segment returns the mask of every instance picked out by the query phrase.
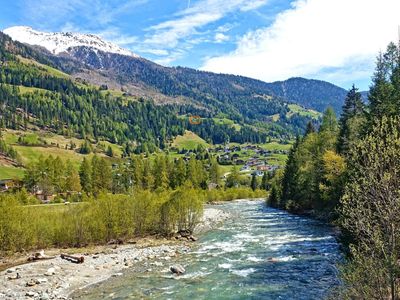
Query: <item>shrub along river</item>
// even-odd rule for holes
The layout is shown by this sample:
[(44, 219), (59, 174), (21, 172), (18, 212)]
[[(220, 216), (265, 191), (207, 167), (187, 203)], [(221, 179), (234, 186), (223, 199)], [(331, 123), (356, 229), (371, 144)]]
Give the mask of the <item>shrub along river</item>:
[[(189, 253), (173, 259), (162, 265), (158, 264), (151, 266), (151, 270), (130, 272), (88, 290), (78, 299), (251, 299), (321, 299), (329, 293), (329, 289), (339, 284), (336, 266), (341, 257), (339, 246), (334, 237), (332, 228), (314, 220), (266, 207), (262, 201), (234, 201), (217, 206), (230, 213), (231, 217), (220, 227), (202, 235)], [(169, 265), (180, 264), (186, 268), (186, 274), (179, 276), (170, 274)]]

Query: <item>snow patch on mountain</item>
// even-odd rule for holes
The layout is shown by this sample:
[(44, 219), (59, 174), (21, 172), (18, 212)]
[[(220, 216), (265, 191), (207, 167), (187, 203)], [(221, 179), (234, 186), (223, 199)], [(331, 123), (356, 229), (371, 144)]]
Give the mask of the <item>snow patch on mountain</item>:
[(69, 48), (84, 46), (110, 53), (114, 53), (128, 56), (139, 57), (137, 55), (112, 43), (103, 40), (98, 36), (91, 34), (86, 34), (67, 32), (43, 32), (35, 30), (27, 26), (13, 26), (2, 31), (13, 39), (26, 44), (42, 46), (52, 53), (57, 55), (62, 52), (68, 52)]

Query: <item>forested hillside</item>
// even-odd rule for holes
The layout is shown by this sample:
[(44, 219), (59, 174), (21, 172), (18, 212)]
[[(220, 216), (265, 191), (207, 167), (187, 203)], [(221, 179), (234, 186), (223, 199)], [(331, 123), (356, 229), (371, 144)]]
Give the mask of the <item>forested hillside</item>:
[[(140, 57), (115, 54), (84, 46), (72, 47), (67, 51), (57, 55), (52, 54), (40, 47), (28, 47), (14, 42), (16, 46), (8, 47), (15, 53), (21, 53), (40, 62), (55, 67), (81, 82), (87, 82), (107, 89), (121, 91), (121, 94), (153, 99), (156, 104), (165, 103), (180, 105), (180, 110), (186, 113), (195, 113), (203, 117), (210, 117), (223, 113), (229, 118), (240, 124), (259, 125), (260, 122), (267, 125), (268, 133), (276, 135), (276, 132), (289, 132), (294, 135), (303, 133), (310, 118), (304, 114), (300, 114), (290, 109), (289, 103), (298, 104), (306, 109), (312, 109), (322, 112), (330, 103), (339, 111), (345, 90), (322, 81), (311, 81), (304, 79), (292, 79), (286, 82), (269, 84), (261, 81), (239, 76), (220, 74), (179, 67), (172, 68), (159, 65)], [(3, 33), (3, 40), (7, 39)], [(12, 44), (10, 40), (6, 43)]]
[(336, 113), (340, 113), (343, 105), (343, 100), (346, 95), (346, 90), (327, 82), (318, 80), (312, 80), (301, 78), (290, 78), (290, 79), (269, 84), (270, 90), (277, 96), (288, 99), (305, 107), (313, 108), (318, 111), (322, 112), (329, 106), (333, 107)]
[(213, 143), (236, 142), (265, 142), (268, 129), (266, 125), (263, 130), (257, 130), (252, 126), (244, 125), (238, 130), (227, 125), (214, 123), (212, 119), (206, 119), (200, 124), (192, 125), (187, 118), (179, 118), (176, 114), (185, 114), (190, 111), (197, 112), (195, 108), (188, 106), (167, 105), (157, 106), (151, 101), (123, 95), (122, 93), (108, 92), (94, 86), (75, 82), (68, 75), (46, 65), (37, 63), (37, 61), (46, 62), (46, 58), (28, 47), (12, 43), (6, 36), (2, 34), (0, 58), (1, 63), (0, 76), (1, 127), (16, 129), (26, 129), (29, 124), (50, 129), (60, 134), (68, 136), (78, 136), (84, 139), (105, 139), (113, 143), (123, 144), (127, 155), (135, 150), (140, 152), (153, 151), (158, 148), (163, 149), (168, 142), (178, 135), (189, 129), (199, 134), (203, 138)]
[(104, 73), (111, 73), (113, 78), (118, 78), (119, 84), (128, 86), (133, 83), (157, 89), (160, 93), (174, 97), (183, 97), (195, 103), (201, 107), (211, 108), (216, 111), (227, 113), (232, 119), (237, 120), (243, 118), (247, 121), (254, 119), (264, 121), (271, 115), (280, 114), (283, 119), (288, 109), (284, 102), (293, 103), (322, 112), (331, 104), (339, 112), (341, 108), (346, 91), (341, 88), (327, 82), (297, 78), (293, 78), (283, 82), (267, 83), (246, 77), (214, 73), (179, 67), (173, 68), (163, 67), (145, 59), (94, 51), (86, 47), (77, 47), (70, 51), (69, 55), (98, 70), (108, 70)]

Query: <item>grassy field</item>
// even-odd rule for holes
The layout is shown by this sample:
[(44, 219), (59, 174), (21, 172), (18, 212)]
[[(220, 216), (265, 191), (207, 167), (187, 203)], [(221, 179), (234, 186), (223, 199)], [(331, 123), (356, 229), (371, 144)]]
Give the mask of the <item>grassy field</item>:
[(306, 109), (298, 105), (294, 104), (289, 104), (288, 106), (290, 110), (289, 114), (288, 112), (288, 117), (289, 117), (295, 113), (297, 113), (302, 116), (310, 117), (314, 119), (317, 119), (321, 117), (322, 115), (322, 114), (314, 110), (308, 109)]
[(18, 56), (18, 58), (22, 63), (30, 65), (34, 65), (44, 69), (44, 72), (56, 77), (65, 78), (70, 78), (70, 76), (68, 74), (64, 73), (61, 71), (46, 65), (44, 65), (40, 63), (30, 59), (25, 58), (21, 56)]
[(177, 136), (172, 144), (172, 146), (178, 148), (176, 149), (182, 150), (180, 149), (192, 150), (197, 149), (198, 145), (202, 145), (205, 147), (209, 147), (209, 144), (198, 136), (192, 132), (188, 131), (187, 130), (183, 136), (181, 135)]
[(275, 150), (290, 150), (291, 146), (292, 148), (292, 143), (287, 144), (283, 144), (276, 142), (269, 142), (271, 143), (261, 144), (260, 147), (266, 150), (274, 151)]
[(0, 165), (0, 180), (5, 179), (22, 179), (24, 175), (24, 169), (10, 166), (6, 166)]
[(272, 155), (266, 158), (269, 164), (283, 166), (286, 164), (287, 156), (286, 154), (272, 154)]
[[(73, 150), (69, 150), (65, 149), (66, 146), (71, 144), (71, 142), (75, 143), (76, 149), (79, 148), (83, 141), (76, 138), (67, 138), (53, 133), (39, 132), (24, 132), (12, 130), (8, 130), (2, 134), (5, 142), (13, 147), (18, 153), (22, 159), (22, 163), (26, 165), (30, 163), (38, 160), (40, 156), (46, 157), (50, 155), (55, 157), (58, 156), (65, 161), (69, 159), (77, 168), (85, 156), (90, 158), (94, 154), (84, 155), (80, 154)], [(18, 137), (24, 137), (25, 141), (33, 145), (39, 143), (39, 138), (47, 142), (47, 146), (39, 145), (41, 146), (27, 146), (18, 144)], [(111, 144), (107, 142), (103, 142), (106, 147), (110, 144), (117, 155), (121, 155), (121, 150), (119, 146)], [(21, 173), (21, 169), (13, 170), (9, 170), (4, 166), (0, 166), (3, 173)], [(103, 152), (98, 155), (104, 156)]]
[(213, 119), (216, 124), (223, 125), (229, 125), (234, 128), (238, 131), (241, 129), (241, 125), (240, 125), (236, 123), (232, 120), (227, 118), (213, 118)]
[(114, 157), (121, 157), (121, 156), (123, 152), (120, 145), (113, 144), (107, 141), (100, 141), (99, 144), (103, 147), (104, 147), (105, 152), (107, 150), (110, 145), (112, 149), (114, 154)]

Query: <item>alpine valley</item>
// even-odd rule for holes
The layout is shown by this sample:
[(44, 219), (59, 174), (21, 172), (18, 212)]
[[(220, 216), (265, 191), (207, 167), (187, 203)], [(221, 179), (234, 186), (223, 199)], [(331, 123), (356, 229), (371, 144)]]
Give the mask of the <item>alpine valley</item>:
[[(0, 32), (0, 299), (334, 299), (400, 299), (400, 197), (400, 111), (400, 46), (390, 42), (386, 51), (378, 57), (369, 92), (359, 92), (354, 85), (349, 91), (325, 81), (295, 77), (270, 83), (242, 76), (214, 73), (183, 67), (163, 66), (92, 34), (67, 32), (42, 32), (26, 26), (14, 26)], [(298, 1), (289, 12), (293, 16), (314, 1)], [(253, 1), (239, 10), (256, 9), (266, 1)], [(195, 8), (189, 1), (185, 14)], [(198, 18), (214, 19), (208, 12)], [(219, 32), (219, 40), (230, 38)], [(66, 6), (78, 6), (74, 0)], [(319, 65), (331, 66), (331, 61)]]

